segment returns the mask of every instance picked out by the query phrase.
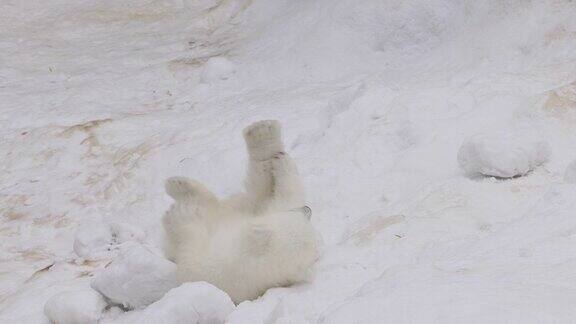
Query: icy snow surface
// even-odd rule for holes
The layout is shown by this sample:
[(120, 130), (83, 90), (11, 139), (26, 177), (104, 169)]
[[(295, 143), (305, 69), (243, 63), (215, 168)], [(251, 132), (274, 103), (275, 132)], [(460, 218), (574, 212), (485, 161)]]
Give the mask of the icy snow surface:
[[(240, 189), (246, 159), (240, 130), (254, 120), (272, 118), (282, 121), (287, 147), (298, 163), (314, 211), (313, 223), (325, 240), (312, 280), (292, 287), (269, 290), (261, 299), (240, 304), (228, 317), (229, 323), (464, 323), (571, 323), (576, 316), (576, 209), (574, 184), (564, 183), (564, 172), (576, 156), (576, 3), (568, 0), (525, 1), (429, 0), (384, 1), (378, 0), (51, 0), (3, 0), (0, 9), (0, 323), (49, 323), (43, 312), (45, 302), (59, 292), (88, 289), (92, 277), (110, 262), (127, 241), (140, 241), (149, 246), (160, 247), (160, 217), (170, 203), (161, 183), (167, 176), (186, 175), (201, 181), (222, 196)], [(512, 179), (468, 178), (458, 166), (457, 153), (464, 140), (475, 134), (528, 129), (550, 145), (550, 161), (524, 176)], [(111, 308), (104, 318), (129, 318), (118, 308)], [(228, 60), (211, 68), (205, 63), (215, 56)], [(204, 72), (215, 72), (209, 83), (201, 80)], [(100, 224), (91, 233), (86, 224)]]

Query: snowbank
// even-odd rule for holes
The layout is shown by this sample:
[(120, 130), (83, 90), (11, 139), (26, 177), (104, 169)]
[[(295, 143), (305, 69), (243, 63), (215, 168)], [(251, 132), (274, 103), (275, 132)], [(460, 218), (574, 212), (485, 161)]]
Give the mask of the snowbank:
[(131, 308), (142, 308), (158, 300), (168, 291), (177, 286), (176, 279), (176, 264), (154, 254), (142, 245), (134, 244), (130, 244), (122, 248), (122, 249), (117, 259), (96, 275), (91, 285), (97, 291), (109, 299), (112, 303), (119, 304)]
[(478, 175), (491, 176), (503, 178), (508, 178), (525, 175), (547, 161), (550, 155), (550, 149), (547, 143), (523, 132), (518, 133), (514, 132), (509, 133), (476, 135), (470, 138), (463, 143), (458, 153), (458, 161), (461, 168), (469, 175)]
[(90, 289), (85, 290), (65, 292), (57, 294), (48, 300), (44, 308), (45, 315), (55, 324), (96, 324), (101, 316), (102, 312), (107, 305), (103, 297), (97, 292)]

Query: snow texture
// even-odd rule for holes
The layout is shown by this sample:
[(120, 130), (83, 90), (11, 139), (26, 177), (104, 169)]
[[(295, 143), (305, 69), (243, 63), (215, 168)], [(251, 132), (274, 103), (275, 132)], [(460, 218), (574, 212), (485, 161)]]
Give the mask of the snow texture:
[(549, 144), (541, 140), (531, 138), (531, 136), (524, 133), (519, 133), (509, 132), (509, 133), (481, 135), (474, 136), (463, 143), (458, 153), (458, 161), (461, 168), (469, 175), (480, 175), (497, 177), (502, 178), (510, 178), (525, 175), (544, 163), (549, 160), (550, 152)]
[(118, 257), (103, 270), (97, 273), (91, 284), (92, 288), (99, 292), (114, 304), (119, 304), (129, 308), (142, 308), (158, 300), (168, 291), (177, 286), (176, 279), (176, 268), (175, 264), (165, 259), (154, 254), (148, 249), (143, 246), (135, 244), (131, 244), (122, 248)]
[(107, 304), (102, 296), (92, 289), (85, 289), (85, 290), (62, 292), (57, 294), (49, 299), (44, 308), (44, 312), (53, 324), (96, 324), (100, 318), (103, 311)]
[[(387, 322), (394, 323), (573, 323), (576, 317), (575, 188), (565, 170), (576, 157), (576, 5), (570, 0), (400, 0), (272, 0), (75, 0), (27, 1), (3, 0), (0, 9), (0, 323), (45, 324), (44, 304), (57, 293), (87, 289), (90, 281), (133, 240), (156, 251), (162, 245), (161, 218), (171, 202), (162, 185), (166, 178), (179, 175), (195, 178), (224, 197), (241, 189), (246, 157), (240, 131), (255, 120), (278, 119), (283, 125), (285, 145), (298, 166), (313, 214), (311, 221), (325, 242), (311, 280), (291, 287), (270, 289), (259, 299), (238, 305), (226, 319), (230, 324)], [(506, 158), (501, 175), (525, 174), (514, 178), (476, 177), (472, 182), (459, 166), (457, 155), (464, 140), (475, 134), (485, 134), (491, 147), (519, 148)], [(506, 138), (524, 130), (550, 146), (549, 162), (537, 167), (535, 144)], [(118, 306), (105, 311), (100, 324), (130, 324), (143, 310), (127, 311)], [(209, 58), (227, 58), (234, 66), (208, 82), (203, 82)], [(122, 276), (131, 280), (148, 276), (142, 269), (126, 266)], [(171, 286), (151, 286), (145, 291), (157, 291), (146, 303), (156, 302)], [(165, 263), (141, 251), (145, 264)], [(136, 231), (116, 231), (114, 224), (119, 222)], [(90, 234), (89, 222), (101, 223)]]

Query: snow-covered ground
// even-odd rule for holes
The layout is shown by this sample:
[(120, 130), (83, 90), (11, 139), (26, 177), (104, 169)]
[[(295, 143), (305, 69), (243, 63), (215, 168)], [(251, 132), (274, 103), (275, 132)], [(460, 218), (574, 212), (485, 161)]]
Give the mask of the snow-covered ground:
[[(202, 181), (221, 196), (240, 190), (246, 158), (240, 130), (254, 120), (273, 118), (282, 121), (287, 147), (297, 162), (307, 188), (314, 226), (323, 236), (324, 246), (311, 281), (293, 287), (273, 289), (257, 300), (240, 304), (228, 317), (229, 323), (572, 323), (576, 317), (576, 188), (568, 166), (576, 157), (576, 3), (569, 0), (401, 0), (100, 0), (3, 0), (0, 5), (0, 323), (49, 323), (43, 312), (45, 301), (59, 293), (89, 289), (91, 277), (115, 257), (120, 247), (137, 240), (160, 254), (160, 217), (170, 203), (161, 183), (167, 176), (186, 175)], [(459, 168), (457, 155), (461, 145), (474, 136), (493, 135), (524, 132), (549, 145), (549, 161), (523, 176), (509, 179), (471, 176)], [(121, 310), (112, 308), (101, 322), (121, 320)]]

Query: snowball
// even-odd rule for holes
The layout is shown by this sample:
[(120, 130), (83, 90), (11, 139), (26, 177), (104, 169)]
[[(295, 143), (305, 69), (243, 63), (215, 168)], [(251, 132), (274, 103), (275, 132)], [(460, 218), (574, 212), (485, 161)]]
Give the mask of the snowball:
[(55, 324), (96, 324), (101, 316), (102, 312), (107, 305), (102, 296), (92, 289), (87, 289), (80, 291), (73, 291), (60, 293), (55, 295), (48, 300), (45, 305), (44, 310), (45, 315)]
[(477, 135), (470, 138), (463, 143), (458, 153), (458, 161), (461, 168), (469, 175), (480, 175), (508, 178), (524, 175), (531, 171), (548, 160), (550, 153), (549, 145), (528, 133), (516, 133), (512, 132), (510, 133), (495, 135)]
[(576, 183), (576, 161), (574, 161), (568, 165), (565, 172), (564, 177), (564, 181), (568, 183)]
[(169, 291), (163, 298), (147, 307), (141, 314), (136, 322), (146, 324), (186, 324), (190, 323), (209, 324), (224, 323), (227, 316), (234, 310), (235, 306), (231, 299), (226, 293), (212, 285), (205, 282), (194, 282), (192, 283), (186, 283)]
[(98, 218), (94, 219), (92, 218), (83, 223), (78, 227), (73, 245), (74, 252), (79, 256), (87, 260), (99, 260), (109, 255), (109, 251), (113, 238), (110, 226)]
[(96, 275), (92, 282), (92, 287), (106, 297), (113, 303), (120, 304), (132, 308), (142, 308), (160, 299), (169, 290), (177, 286), (176, 277), (176, 264), (154, 254), (146, 248), (136, 243), (132, 243), (122, 248), (118, 257), (101, 272)]
[(235, 66), (231, 61), (224, 57), (213, 57), (205, 62), (200, 78), (202, 83), (210, 83), (214, 81), (228, 79), (235, 71)]

